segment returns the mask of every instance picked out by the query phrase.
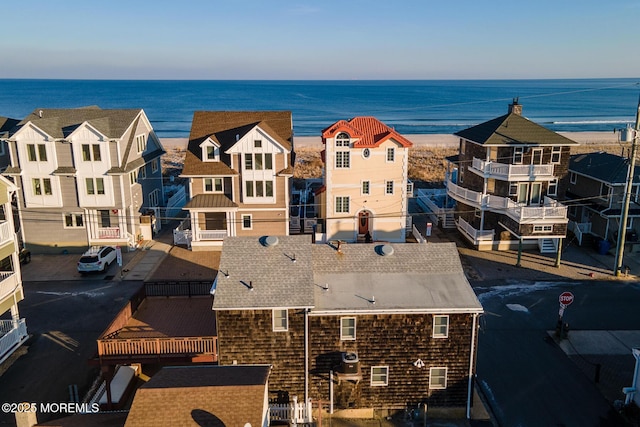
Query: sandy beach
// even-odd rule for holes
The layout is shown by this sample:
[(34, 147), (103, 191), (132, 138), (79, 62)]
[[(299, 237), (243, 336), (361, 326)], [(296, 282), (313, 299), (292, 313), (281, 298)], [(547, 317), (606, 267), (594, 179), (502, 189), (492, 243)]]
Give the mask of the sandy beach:
[[(458, 145), (458, 137), (451, 134), (418, 134), (414, 135), (403, 135), (413, 143), (415, 147), (452, 148)], [(561, 134), (583, 145), (596, 144), (614, 144), (618, 142), (619, 137), (617, 133), (611, 132), (558, 132)], [(321, 147), (321, 136), (299, 136), (295, 138), (295, 146), (298, 148), (309, 147), (307, 148)], [(185, 149), (189, 138), (160, 138), (165, 149), (177, 148), (181, 149)]]

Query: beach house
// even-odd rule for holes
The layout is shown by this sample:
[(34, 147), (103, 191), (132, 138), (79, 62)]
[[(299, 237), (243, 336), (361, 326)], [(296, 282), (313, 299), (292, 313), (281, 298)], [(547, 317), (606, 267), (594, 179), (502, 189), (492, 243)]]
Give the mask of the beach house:
[[(593, 236), (601, 240), (616, 243), (619, 230), (629, 168), (630, 164), (628, 158), (604, 152), (585, 153), (571, 156), (569, 167), (568, 184), (565, 202), (568, 206), (568, 213), (571, 228), (581, 244)], [(636, 167), (633, 176), (634, 185), (631, 190), (631, 198), (628, 212), (626, 241), (633, 244), (638, 243), (638, 232), (640, 232), (640, 206), (639, 202), (640, 190), (640, 167)]]
[(0, 172), (4, 171), (8, 167), (10, 163), (10, 157), (9, 159), (7, 144), (5, 140), (8, 136), (10, 132), (21, 120), (4, 117), (0, 117)]
[(189, 211), (189, 218), (177, 230), (183, 235), (188, 234), (187, 242), (193, 250), (219, 250), (225, 237), (270, 234), (286, 236), (289, 232), (289, 205), (290, 179), (293, 175), (293, 128), (291, 111), (230, 112), (226, 111), (198, 111), (194, 114), (182, 175), (189, 180), (189, 200), (183, 209)]
[(11, 165), (5, 169), (4, 174), (13, 180), (18, 188), (18, 205), (22, 238), (33, 252), (81, 251), (88, 246), (97, 245), (133, 246), (143, 238), (144, 223), (159, 225), (160, 209), (163, 205), (163, 190), (160, 158), (164, 151), (144, 111), (140, 109), (102, 109), (97, 107), (71, 109), (36, 109), (10, 130), (4, 139), (8, 144)]
[[(18, 304), (24, 297), (18, 252), (20, 250), (16, 233), (12, 205), (17, 188), (14, 184), (0, 175), (0, 318), (0, 365), (28, 339), (25, 319), (19, 316)], [(9, 318), (4, 315), (8, 314)]]
[(455, 216), (457, 227), (465, 238), (479, 249), (506, 249), (537, 245), (542, 252), (557, 252), (559, 240), (567, 235), (567, 207), (557, 201), (563, 199), (567, 188), (565, 178), (568, 173), (570, 149), (578, 143), (529, 120), (522, 115), (522, 105), (515, 100), (509, 106), (507, 114), (455, 133), (460, 139), (459, 154), (449, 160), (458, 173), (447, 173), (447, 195), (456, 201)]
[(323, 240), (330, 241), (339, 240), (350, 242), (373, 240), (395, 242), (404, 242), (409, 218), (407, 211), (408, 153), (412, 143), (394, 130), (373, 117), (356, 117), (349, 120), (340, 120), (322, 131), (324, 171), (324, 186), (319, 190), (316, 198), (319, 202), (320, 231), (324, 235)]
[(336, 410), (350, 408), (395, 410), (426, 403), (434, 413), (440, 410), (456, 411), (463, 416), (469, 404), (476, 357), (478, 321), (483, 309), (465, 276), (455, 245), (450, 243), (422, 245), (409, 243), (361, 244), (313, 244), (310, 235), (239, 237), (225, 239), (218, 273), (213, 288), (219, 352), (217, 361), (222, 365), (247, 364), (272, 364), (269, 391), (272, 399), (285, 402), (293, 396), (330, 402)]

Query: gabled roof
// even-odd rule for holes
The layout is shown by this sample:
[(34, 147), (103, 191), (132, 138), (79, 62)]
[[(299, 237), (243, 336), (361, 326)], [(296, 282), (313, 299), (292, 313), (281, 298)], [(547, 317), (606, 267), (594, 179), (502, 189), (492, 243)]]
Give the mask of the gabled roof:
[[(224, 153), (233, 146), (241, 138), (257, 126), (266, 132), (288, 151), (292, 151), (293, 141), (292, 116), (290, 111), (195, 111), (193, 117), (189, 141), (185, 158), (182, 175), (187, 176), (219, 175), (222, 165), (226, 165), (228, 171), (230, 163), (230, 156)], [(200, 144), (208, 138), (220, 144), (221, 149), (220, 162), (202, 161), (202, 150)], [(293, 162), (292, 155), (289, 162)]]
[(455, 135), (478, 144), (487, 145), (552, 145), (556, 146), (573, 145), (578, 145), (578, 143), (525, 118), (520, 114), (513, 112), (504, 115), (458, 132), (454, 133)]
[[(593, 153), (572, 155), (570, 158), (569, 170), (609, 184), (625, 184), (627, 180), (627, 176), (629, 165), (629, 159), (605, 152), (595, 152)], [(640, 166), (636, 166), (633, 179), (635, 183), (640, 182)]]
[(4, 138), (8, 136), (9, 135), (11, 130), (16, 126), (17, 126), (20, 121), (21, 120), (4, 117), (0, 117), (0, 138)]
[(134, 120), (138, 117), (142, 110), (138, 109), (102, 109), (96, 106), (88, 107), (68, 109), (47, 109), (39, 108), (35, 110), (18, 123), (17, 127), (12, 130), (11, 135), (15, 134), (21, 127), (30, 122), (53, 138), (66, 138), (71, 134), (81, 125), (86, 122), (92, 126), (107, 138), (121, 138), (126, 130), (130, 127)]
[(322, 136), (323, 142), (341, 132), (345, 132), (349, 134), (351, 138), (359, 139), (353, 145), (358, 148), (371, 147), (376, 147), (388, 140), (392, 139), (404, 147), (411, 147), (413, 144), (407, 139), (374, 117), (362, 116), (353, 118), (348, 121), (341, 120), (326, 128), (322, 132)]
[(164, 367), (147, 382), (137, 390), (125, 426), (129, 427), (182, 426), (192, 425), (213, 426), (238, 426), (249, 425), (260, 426), (264, 424), (266, 387), (270, 370), (269, 365), (238, 365), (236, 366), (208, 366)]

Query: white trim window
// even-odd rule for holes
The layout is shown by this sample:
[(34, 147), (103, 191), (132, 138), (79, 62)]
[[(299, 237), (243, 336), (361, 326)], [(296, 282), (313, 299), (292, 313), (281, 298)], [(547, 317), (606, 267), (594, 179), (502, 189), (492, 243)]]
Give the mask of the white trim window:
[(159, 161), (156, 157), (156, 159), (153, 159), (151, 163), (151, 170), (154, 175), (158, 170), (159, 168)]
[(223, 193), (224, 190), (223, 185), (223, 178), (203, 178), (203, 193)]
[(87, 195), (104, 195), (105, 193), (104, 178), (85, 178), (86, 192)]
[(547, 194), (550, 196), (557, 196), (558, 185), (558, 181), (557, 178), (548, 182)]
[(429, 389), (446, 389), (447, 385), (447, 367), (431, 367), (429, 374)]
[(518, 191), (518, 182), (510, 182), (509, 189), (509, 196), (516, 196)]
[(395, 160), (395, 148), (393, 147), (389, 147), (386, 151), (386, 162), (394, 162)]
[(47, 155), (46, 144), (27, 144), (26, 147), (27, 152), (28, 160), (33, 162), (37, 161), (44, 162), (48, 161)]
[(385, 182), (385, 194), (389, 195), (393, 195), (394, 193), (394, 181), (390, 180)]
[(149, 193), (149, 206), (153, 207), (157, 207), (159, 204), (159, 200), (160, 190), (158, 189), (154, 189), (153, 191)]
[(356, 317), (340, 317), (340, 340), (356, 340)]
[(447, 338), (449, 329), (449, 315), (434, 315), (433, 317), (432, 338)]
[(253, 225), (252, 219), (252, 215), (250, 214), (243, 214), (241, 217), (242, 222), (241, 229), (244, 230), (251, 230), (253, 229), (252, 225)]
[(260, 180), (252, 181), (247, 180), (245, 183), (245, 197), (249, 197), (262, 198), (264, 197), (271, 198), (274, 196), (273, 189), (273, 181), (268, 180), (264, 181)]
[(254, 140), (254, 148), (262, 148), (262, 140)]
[(349, 168), (350, 166), (350, 152), (348, 151), (336, 151), (335, 156), (335, 167), (338, 168)]
[(335, 213), (349, 213), (350, 211), (350, 197), (348, 196), (336, 196), (335, 199)]
[(52, 190), (52, 184), (50, 178), (32, 178), (32, 185), (33, 195), (37, 196), (48, 195), (53, 195)]
[(67, 229), (78, 228), (84, 228), (84, 222), (82, 213), (76, 213), (70, 212), (72, 213), (63, 213), (63, 228)]
[(577, 180), (577, 174), (575, 172), (571, 172), (570, 170), (569, 175), (570, 184), (576, 184)]
[(368, 181), (362, 181), (361, 194), (362, 195), (370, 195), (370, 181), (366, 180)]
[(101, 161), (101, 152), (99, 144), (82, 144), (81, 147), (82, 157), (83, 161), (94, 161), (98, 162)]
[(389, 370), (389, 366), (371, 366), (371, 386), (387, 386), (388, 384)]
[(137, 136), (136, 137), (136, 141), (137, 153), (139, 154), (147, 150), (147, 139), (146, 135), (139, 135)]
[(514, 147), (513, 156), (513, 164), (522, 164), (523, 162), (524, 147)]
[(534, 233), (551, 233), (553, 230), (553, 225), (534, 225), (533, 230)]
[(146, 165), (144, 165), (139, 168), (139, 174), (138, 176), (139, 180), (146, 179), (147, 175), (146, 170)]
[(288, 309), (272, 309), (272, 324), (274, 332), (284, 332), (288, 331)]
[(561, 159), (562, 146), (553, 146), (551, 152), (551, 163), (554, 164), (559, 164)]
[(130, 185), (133, 185), (137, 183), (137, 178), (138, 172), (134, 170), (135, 171), (130, 172), (129, 175)]
[(204, 146), (204, 161), (219, 161), (220, 150), (219, 147), (209, 144)]
[(350, 137), (347, 133), (343, 132), (342, 132), (335, 136), (335, 146), (338, 147), (349, 147), (350, 145)]

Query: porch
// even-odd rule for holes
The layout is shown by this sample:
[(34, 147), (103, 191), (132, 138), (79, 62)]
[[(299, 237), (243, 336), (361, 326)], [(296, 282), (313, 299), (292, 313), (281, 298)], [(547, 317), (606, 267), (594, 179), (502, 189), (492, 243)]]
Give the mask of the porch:
[(0, 320), (0, 364), (4, 362), (16, 349), (26, 341), (28, 337), (25, 318), (16, 321), (10, 320)]

